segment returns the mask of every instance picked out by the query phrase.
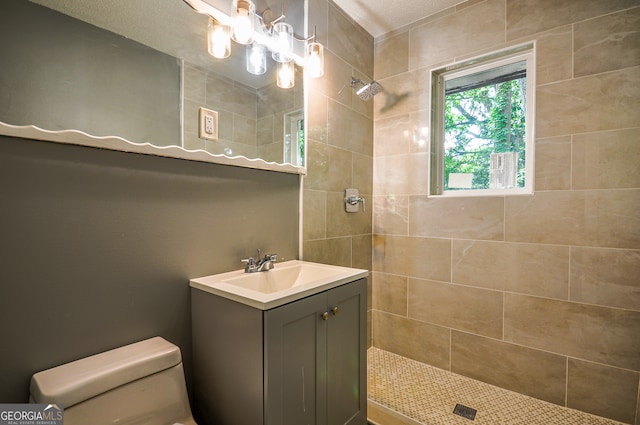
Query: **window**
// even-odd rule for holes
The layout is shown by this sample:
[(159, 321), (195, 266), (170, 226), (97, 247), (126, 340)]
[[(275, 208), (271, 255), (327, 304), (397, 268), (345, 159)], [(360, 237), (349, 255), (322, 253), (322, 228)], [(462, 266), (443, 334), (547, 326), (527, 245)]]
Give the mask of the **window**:
[(299, 166), (305, 166), (305, 146), (304, 123), (304, 111), (300, 109), (295, 111), (284, 114), (284, 158), (286, 162)]
[(533, 45), (529, 44), (514, 49), (442, 68), (432, 72), (432, 121), (430, 195), (479, 195), (524, 194), (532, 193), (533, 185), (534, 72)]

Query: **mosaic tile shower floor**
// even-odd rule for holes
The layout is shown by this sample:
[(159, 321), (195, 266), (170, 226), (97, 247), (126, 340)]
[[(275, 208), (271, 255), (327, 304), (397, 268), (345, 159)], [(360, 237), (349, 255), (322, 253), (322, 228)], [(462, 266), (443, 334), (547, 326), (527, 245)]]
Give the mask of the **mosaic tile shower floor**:
[[(552, 404), (455, 374), (373, 347), (368, 350), (368, 384), (369, 416), (371, 424), (388, 425), (547, 425), (620, 425), (621, 423)], [(457, 403), (476, 409), (477, 413), (473, 420), (452, 414)]]

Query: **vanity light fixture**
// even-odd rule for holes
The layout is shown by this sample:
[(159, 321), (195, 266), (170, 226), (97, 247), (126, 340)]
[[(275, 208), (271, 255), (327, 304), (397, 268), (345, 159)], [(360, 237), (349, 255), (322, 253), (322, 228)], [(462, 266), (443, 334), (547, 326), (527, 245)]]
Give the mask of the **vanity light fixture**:
[[(305, 74), (313, 78), (318, 78), (324, 75), (324, 49), (322, 44), (313, 41), (308, 43), (306, 47), (305, 58)], [(313, 39), (315, 41), (315, 33)]]
[(277, 73), (276, 82), (278, 87), (286, 89), (294, 87), (295, 83), (295, 69), (294, 60), (288, 61), (290, 62), (278, 63), (277, 68)]
[(207, 33), (208, 49), (209, 54), (216, 58), (221, 59), (229, 57), (231, 49), (230, 37), (228, 27), (222, 24), (212, 17), (210, 17), (209, 20)]
[(277, 22), (272, 28), (274, 43), (274, 48), (272, 55), (273, 60), (279, 63), (284, 63), (291, 60), (291, 53), (293, 49), (293, 26), (284, 22)]
[(248, 72), (255, 75), (261, 75), (265, 73), (267, 69), (267, 65), (266, 46), (254, 42), (246, 47), (246, 67)]
[[(292, 25), (284, 22), (285, 17), (283, 8), (281, 16), (266, 23), (263, 17), (255, 11), (255, 4), (250, 0), (233, 0), (230, 16), (212, 6), (204, 0), (182, 0), (197, 12), (210, 16), (207, 34), (208, 40), (208, 51), (215, 58), (225, 58), (230, 55), (231, 47), (230, 39), (240, 44), (247, 45), (246, 60), (247, 71), (253, 74), (259, 75), (266, 72), (266, 53), (267, 49), (272, 52), (272, 59), (278, 63), (277, 72), (277, 86), (284, 88), (294, 87), (295, 82), (295, 65), (304, 67), (308, 76), (312, 78), (317, 78), (324, 75), (324, 46), (317, 42), (315, 31), (313, 35), (305, 39), (300, 39), (295, 36)], [(304, 43), (302, 49), (298, 43)], [(268, 8), (263, 14), (270, 12)]]
[(246, 45), (252, 43), (255, 25), (254, 26), (255, 6), (250, 0), (233, 0), (231, 9), (232, 31), (232, 36), (233, 40), (240, 44)]

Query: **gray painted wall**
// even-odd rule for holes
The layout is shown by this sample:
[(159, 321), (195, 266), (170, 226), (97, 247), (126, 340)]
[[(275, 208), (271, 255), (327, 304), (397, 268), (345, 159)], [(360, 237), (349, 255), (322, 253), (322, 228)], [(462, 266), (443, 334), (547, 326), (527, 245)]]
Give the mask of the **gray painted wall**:
[(180, 65), (177, 59), (125, 38), (25, 0), (1, 0), (0, 8), (0, 121), (16, 125), (34, 124), (47, 130), (76, 129), (100, 136), (116, 135), (138, 143), (147, 142), (159, 145), (180, 144)]
[[(188, 279), (241, 268), (240, 258), (255, 254), (255, 248), (278, 253), (281, 259), (296, 259), (298, 251), (299, 176), (294, 175), (6, 137), (0, 137), (0, 338), (0, 403), (28, 401), (30, 375), (38, 371), (159, 334), (182, 349), (188, 385), (191, 380), (191, 323)], [(3, 0), (0, 4), (0, 120), (15, 124), (33, 123), (52, 129), (76, 127), (78, 122), (90, 122), (93, 134), (119, 134), (136, 141), (160, 137), (175, 143), (181, 131), (173, 92), (163, 92), (164, 84), (175, 84), (176, 60), (87, 25), (75, 33), (79, 22), (21, 0)], [(49, 42), (34, 35), (46, 33), (53, 46), (69, 43), (64, 59), (37, 44)], [(150, 134), (150, 110), (156, 123), (167, 127)], [(106, 49), (100, 54), (88, 47), (100, 44)], [(17, 12), (34, 7), (39, 11), (27, 15)], [(26, 122), (7, 120), (14, 112)], [(160, 120), (156, 113), (168, 115)], [(96, 81), (94, 71), (102, 74)]]
[(0, 257), (0, 321), (2, 340), (0, 347), (0, 402), (26, 402), (30, 376), (37, 371), (122, 345), (158, 335), (180, 346), (184, 357), (187, 377), (190, 382), (190, 307), (188, 279), (241, 268), (240, 258), (252, 255), (257, 247), (289, 259), (296, 258), (298, 243), (298, 176), (294, 175), (20, 139), (0, 137), (0, 230), (3, 253)]

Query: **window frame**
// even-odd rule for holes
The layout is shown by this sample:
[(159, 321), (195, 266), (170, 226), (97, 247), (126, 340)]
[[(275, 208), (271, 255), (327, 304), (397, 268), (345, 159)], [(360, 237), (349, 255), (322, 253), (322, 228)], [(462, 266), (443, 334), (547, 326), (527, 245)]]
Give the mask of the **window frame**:
[[(431, 125), (430, 150), (429, 196), (440, 197), (498, 196), (513, 195), (532, 195), (534, 191), (535, 115), (535, 41), (495, 52), (490, 54), (451, 64), (430, 71), (431, 98)], [(526, 71), (525, 158), (525, 183), (524, 187), (505, 189), (476, 189), (444, 190), (444, 145), (445, 85), (447, 80), (476, 73), (523, 60), (526, 62)]]

